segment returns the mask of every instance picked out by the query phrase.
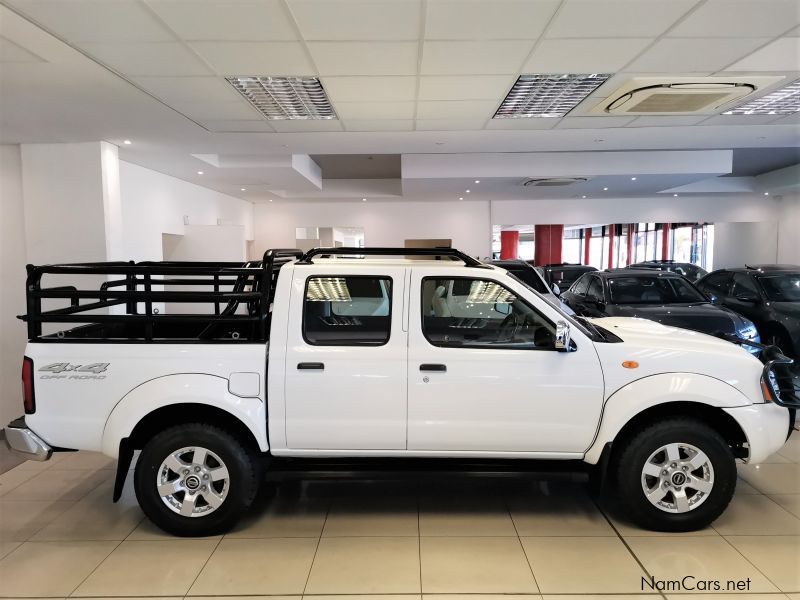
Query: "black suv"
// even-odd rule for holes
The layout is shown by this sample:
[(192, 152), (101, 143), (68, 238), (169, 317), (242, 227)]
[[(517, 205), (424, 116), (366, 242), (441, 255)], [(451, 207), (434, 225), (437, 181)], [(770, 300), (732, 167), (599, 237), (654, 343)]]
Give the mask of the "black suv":
[(561, 293), (565, 292), (579, 277), (588, 272), (594, 272), (598, 270), (594, 267), (586, 265), (563, 263), (558, 263), (556, 264), (550, 264), (542, 266), (542, 273), (546, 282), (551, 289), (554, 284), (558, 286)]
[(706, 276), (697, 283), (698, 287), (716, 303), (729, 308), (747, 317), (755, 322), (765, 343), (777, 345), (788, 356), (800, 359), (800, 266), (792, 265), (753, 265), (742, 268), (724, 269), (715, 271)]
[[(653, 320), (669, 326), (684, 328), (710, 334), (727, 333), (749, 341), (759, 342), (759, 334), (753, 322), (731, 310), (713, 304), (688, 280), (674, 272), (628, 268), (585, 274), (562, 295), (562, 301), (572, 308), (578, 315), (589, 317), (636, 317)], [(755, 346), (743, 346), (754, 355), (759, 351)]]
[(673, 272), (683, 276), (693, 283), (698, 281), (708, 273), (700, 267), (691, 263), (681, 262), (677, 262), (673, 260), (651, 260), (629, 265), (634, 268), (647, 268)]

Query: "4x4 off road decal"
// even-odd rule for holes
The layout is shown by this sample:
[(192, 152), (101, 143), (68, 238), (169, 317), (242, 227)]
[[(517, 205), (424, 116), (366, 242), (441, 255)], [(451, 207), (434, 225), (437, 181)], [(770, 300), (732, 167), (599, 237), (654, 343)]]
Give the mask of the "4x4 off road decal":
[(110, 365), (110, 363), (93, 363), (84, 365), (63, 362), (59, 363), (53, 363), (39, 368), (37, 372), (42, 372), (47, 374), (40, 376), (40, 379), (60, 379), (83, 380), (101, 380), (107, 377), (101, 373), (105, 373)]

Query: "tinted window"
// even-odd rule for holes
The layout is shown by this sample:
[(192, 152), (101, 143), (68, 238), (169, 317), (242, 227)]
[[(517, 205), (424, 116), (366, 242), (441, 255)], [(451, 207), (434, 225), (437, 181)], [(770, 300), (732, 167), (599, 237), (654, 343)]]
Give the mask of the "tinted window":
[[(487, 348), (493, 347), (526, 349), (553, 348), (555, 328), (552, 324), (507, 288), (494, 281), (468, 278), (424, 278), (422, 288), (423, 309), (422, 324), (423, 334), (431, 344), (444, 347)], [(428, 308), (427, 298), (432, 299)]]
[(790, 273), (765, 276), (760, 277), (759, 280), (768, 298), (773, 301), (785, 301), (796, 302), (800, 301), (800, 273)]
[(587, 292), (587, 298), (598, 301), (603, 301), (603, 295), (602, 284), (599, 278), (593, 276), (590, 277), (590, 281)]
[(307, 280), (304, 304), (303, 325), (303, 334), (306, 341), (313, 345), (381, 345), (388, 341), (390, 333), (391, 307), (391, 279), (387, 277), (343, 277), (311, 277)]
[(703, 280), (703, 289), (710, 293), (718, 295), (727, 295), (732, 277), (732, 273), (722, 272), (717, 273), (713, 273)]
[(706, 298), (701, 294), (689, 283), (682, 278), (674, 277), (630, 277), (620, 276), (609, 279), (608, 283), (611, 302), (615, 304), (658, 304), (707, 302)]
[(573, 284), (569, 291), (574, 294), (582, 296), (586, 294), (591, 276), (584, 275)]
[(735, 297), (754, 297), (759, 298), (760, 294), (755, 282), (750, 275), (742, 273), (735, 273), (731, 295)]

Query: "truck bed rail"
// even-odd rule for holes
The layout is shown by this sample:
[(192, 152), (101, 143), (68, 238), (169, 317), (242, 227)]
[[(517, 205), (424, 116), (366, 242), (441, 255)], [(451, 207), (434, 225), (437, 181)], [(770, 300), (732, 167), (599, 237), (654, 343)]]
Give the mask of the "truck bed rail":
[[(261, 261), (238, 262), (119, 262), (28, 265), (26, 286), (27, 314), (18, 317), (27, 323), (29, 340), (33, 341), (132, 342), (264, 342), (268, 339), (272, 303), (278, 271), (284, 264), (301, 258), (302, 252), (295, 249), (271, 249), (266, 251)], [(69, 329), (43, 334), (43, 324), (77, 324)], [(57, 278), (61, 284), (44, 288), (42, 280), (48, 275)], [(190, 306), (175, 307), (175, 311), (165, 312), (159, 303), (177, 303)], [(68, 278), (69, 285), (62, 284)]]

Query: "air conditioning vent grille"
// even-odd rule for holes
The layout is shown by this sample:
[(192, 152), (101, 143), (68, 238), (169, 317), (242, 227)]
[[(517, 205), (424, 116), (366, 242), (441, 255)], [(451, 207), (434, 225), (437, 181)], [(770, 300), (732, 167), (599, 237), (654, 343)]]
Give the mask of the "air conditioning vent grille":
[(560, 187), (588, 181), (588, 178), (578, 177), (571, 178), (567, 177), (561, 178), (529, 178), (522, 181), (521, 184), (524, 187)]
[(711, 103), (716, 103), (727, 97), (728, 93), (710, 94), (680, 94), (676, 93), (666, 94), (655, 93), (645, 98), (640, 102), (634, 105), (630, 108), (630, 112), (653, 113), (694, 112), (703, 109)]

